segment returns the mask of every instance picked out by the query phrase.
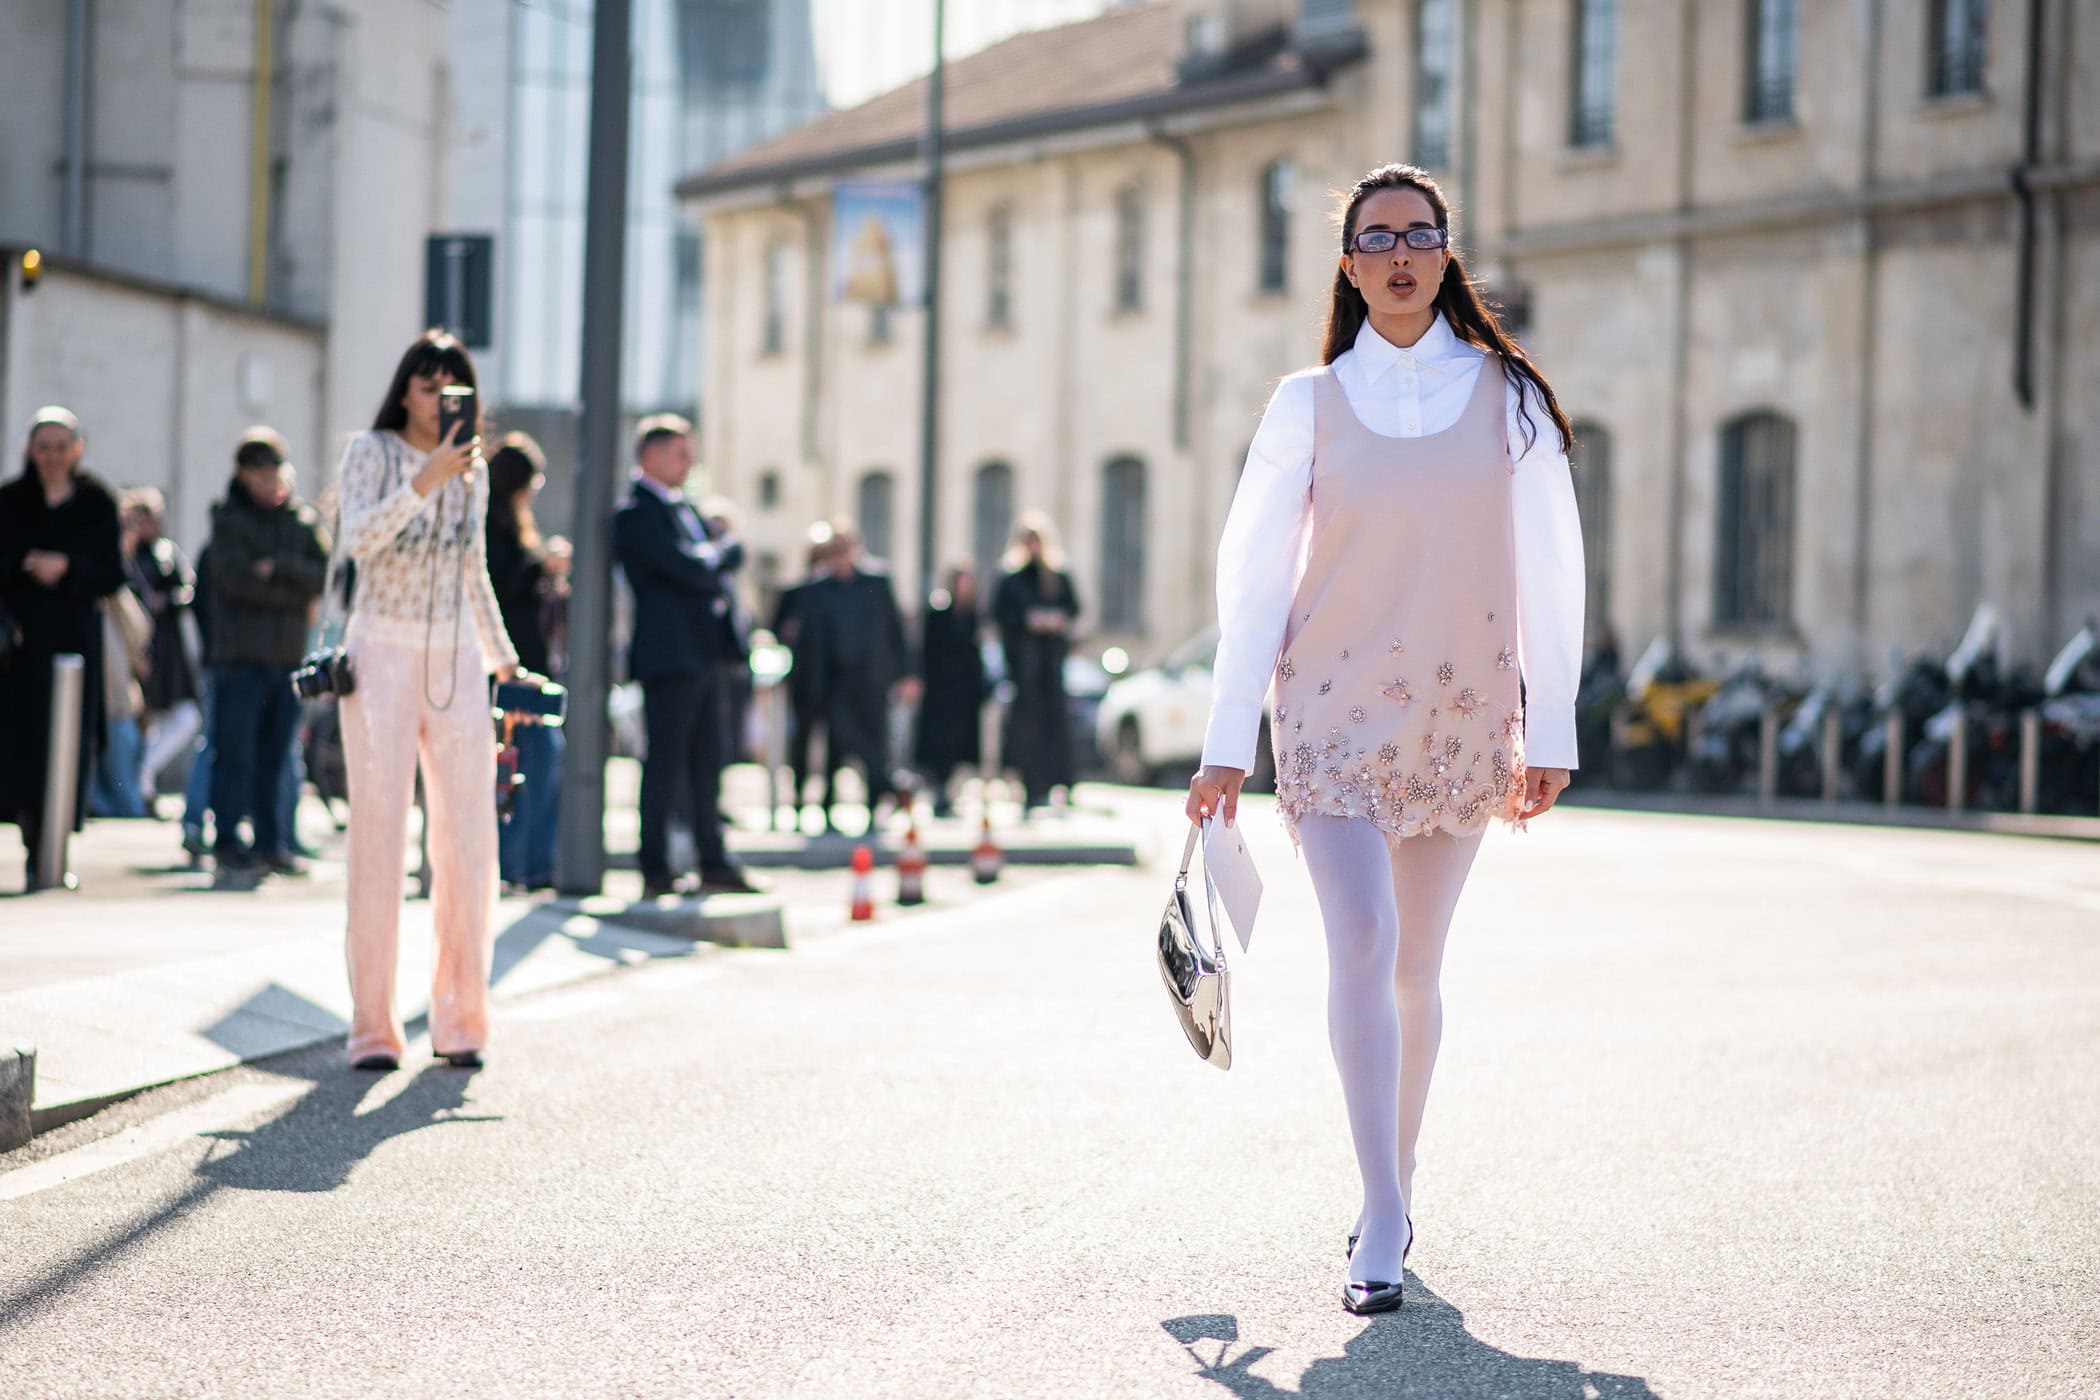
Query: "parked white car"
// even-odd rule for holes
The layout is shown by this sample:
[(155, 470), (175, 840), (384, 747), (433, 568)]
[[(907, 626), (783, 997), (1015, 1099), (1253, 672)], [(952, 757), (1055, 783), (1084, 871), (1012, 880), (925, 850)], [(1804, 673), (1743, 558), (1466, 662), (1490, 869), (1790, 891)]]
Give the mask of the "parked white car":
[[(1209, 712), (1212, 668), (1220, 634), (1215, 626), (1204, 629), (1160, 660), (1113, 681), (1102, 696), (1094, 725), (1098, 745), (1111, 775), (1119, 782), (1145, 785), (1164, 777), (1181, 784), (1198, 764)], [(1265, 791), (1274, 786), (1266, 717), (1261, 728), (1254, 770), (1247, 788)]]

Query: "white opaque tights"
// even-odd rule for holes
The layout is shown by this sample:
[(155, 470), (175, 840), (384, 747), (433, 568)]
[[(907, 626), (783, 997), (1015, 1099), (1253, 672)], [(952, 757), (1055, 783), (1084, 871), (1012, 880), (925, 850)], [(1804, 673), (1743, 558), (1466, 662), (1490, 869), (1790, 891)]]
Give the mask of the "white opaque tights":
[(1405, 1219), (1423, 1113), (1441, 1036), (1440, 970), (1449, 922), (1482, 839), (1478, 834), (1462, 838), (1439, 832), (1395, 841), (1370, 823), (1357, 819), (1308, 815), (1298, 821), (1298, 837), (1320, 907), (1329, 951), (1329, 1027), (1331, 1047), (1340, 1075), (1364, 1192), (1358, 1248), (1347, 1273), (1354, 1281), (1399, 1281), (1409, 1232)]

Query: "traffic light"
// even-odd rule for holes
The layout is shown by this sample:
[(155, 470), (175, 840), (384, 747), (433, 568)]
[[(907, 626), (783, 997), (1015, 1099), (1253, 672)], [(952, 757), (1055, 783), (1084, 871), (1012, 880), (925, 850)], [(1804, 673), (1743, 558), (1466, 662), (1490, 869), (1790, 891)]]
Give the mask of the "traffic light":
[(39, 250), (32, 248), (21, 253), (22, 290), (26, 293), (34, 291), (40, 279), (43, 268), (43, 259)]

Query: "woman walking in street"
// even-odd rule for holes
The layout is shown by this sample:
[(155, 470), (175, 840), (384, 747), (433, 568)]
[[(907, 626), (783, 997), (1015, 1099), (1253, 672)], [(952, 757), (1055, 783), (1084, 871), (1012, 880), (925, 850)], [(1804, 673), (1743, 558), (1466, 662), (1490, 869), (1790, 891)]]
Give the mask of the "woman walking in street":
[(54, 662), (59, 655), (76, 654), (84, 660), (73, 825), (80, 830), (104, 731), (104, 658), (102, 601), (125, 584), (116, 496), (81, 467), (85, 442), (75, 415), (52, 405), (35, 413), (21, 474), (0, 488), (0, 737), (0, 820), (17, 823), (28, 854), (26, 889), (38, 889), (37, 855), (44, 817)]
[(1031, 511), (1019, 519), (1006, 560), (1007, 569), (994, 596), (994, 615), (1000, 634), (1006, 672), (1014, 690), (1002, 743), (1002, 764), (1021, 773), (1027, 810), (1047, 806), (1054, 787), (1070, 787), (1074, 780), (1064, 668), (1071, 624), (1080, 609), (1070, 575), (1063, 568), (1048, 519)]
[(1218, 586), (1221, 634), (1202, 766), (1190, 784), (1188, 816), (1232, 821), (1270, 689), (1280, 813), (1302, 852), (1320, 904), (1329, 952), (1328, 1024), (1364, 1190), (1342, 1297), (1352, 1313), (1397, 1308), (1409, 1249), (1415, 1150), (1442, 1028), (1439, 980), (1446, 929), (1490, 818), (1520, 823), (1551, 808), (1576, 763), (1574, 704), (1583, 630), (1584, 563), (1568, 463), (1569, 427), (1548, 384), (1477, 296), (1450, 244), (1447, 204), (1433, 179), (1415, 167), (1388, 165), (1359, 180), (1346, 207), (1321, 367), (1289, 376), (1274, 393), (1249, 453), (1220, 545)]
[(347, 1056), (358, 1069), (393, 1070), (406, 1048), (394, 1000), (399, 920), (404, 893), (407, 822), (419, 760), (427, 797), (434, 919), (438, 948), (429, 1021), (432, 1051), (457, 1066), (478, 1067), (485, 1044), (497, 867), (494, 748), (487, 678), (512, 676), (518, 664), (489, 576), (485, 545), (490, 490), (475, 422), (461, 423), (448, 441), (440, 437), (441, 389), (476, 384), (466, 349), (450, 334), (430, 330), (408, 347), (369, 431), (350, 440), (339, 471), (342, 549), (357, 568), (357, 587), (344, 645), (356, 680), (340, 706), (353, 811), (348, 836), (348, 966), (354, 1009)]
[(923, 693), (916, 720), (914, 760), (932, 793), (934, 816), (947, 817), (954, 813), (949, 787), (956, 770), (980, 763), (981, 712), (985, 696), (985, 671), (979, 640), (980, 621), (976, 572), (968, 563), (950, 567), (945, 587), (934, 590), (924, 615), (921, 670)]

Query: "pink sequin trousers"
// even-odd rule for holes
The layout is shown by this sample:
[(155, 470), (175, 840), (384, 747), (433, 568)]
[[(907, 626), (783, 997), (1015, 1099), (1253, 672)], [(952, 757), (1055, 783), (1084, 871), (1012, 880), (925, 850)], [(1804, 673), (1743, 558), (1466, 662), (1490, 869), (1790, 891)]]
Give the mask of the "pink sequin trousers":
[(356, 691), (341, 704), (349, 787), (347, 964), (354, 1009), (347, 1053), (352, 1062), (369, 1054), (403, 1055), (406, 1038), (395, 1003), (399, 930), (408, 860), (407, 835), (419, 759), (424, 777), (432, 870), (432, 903), (438, 951), (428, 1019), (431, 1043), (437, 1054), (483, 1049), (487, 1038), (493, 914), (497, 882), (497, 836), (494, 800), (495, 757), (484, 658), (473, 636), (457, 649), (444, 638), (428, 650), (387, 637), (355, 634), (348, 647), (357, 676)]
[(1518, 675), (1512, 467), (1504, 437), (1504, 379), (1499, 360), (1490, 356), (1458, 421), (1450, 429), (1413, 438), (1386, 437), (1363, 427), (1330, 369), (1317, 378), (1311, 536), (1276, 675), (1271, 729), (1281, 816), (1295, 837), (1298, 819), (1309, 814), (1361, 818), (1399, 839), (1440, 829), (1461, 837), (1482, 831), (1491, 819), (1518, 820), (1524, 786), (1523, 721)]

